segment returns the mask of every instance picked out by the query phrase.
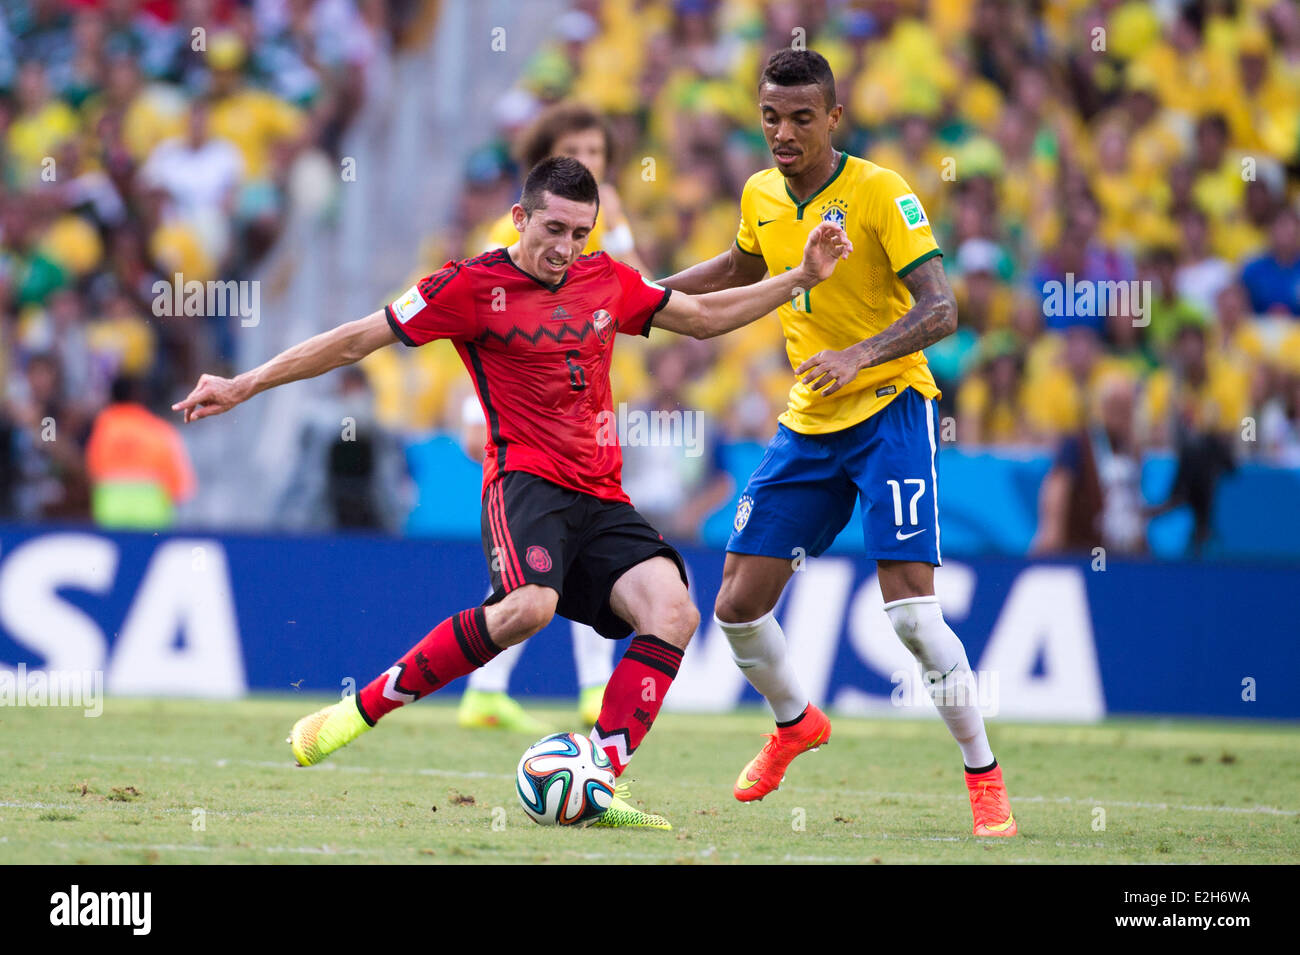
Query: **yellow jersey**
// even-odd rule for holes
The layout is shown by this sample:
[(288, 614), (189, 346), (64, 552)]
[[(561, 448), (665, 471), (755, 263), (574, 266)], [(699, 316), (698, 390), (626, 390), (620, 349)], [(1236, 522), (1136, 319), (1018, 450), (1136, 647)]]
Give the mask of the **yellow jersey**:
[[(745, 185), (741, 200), (741, 221), (735, 243), (743, 254), (762, 256), (772, 276), (800, 265), (808, 233), (823, 220), (843, 226), (855, 250), (839, 264), (831, 277), (778, 309), (792, 369), (822, 350), (842, 350), (882, 331), (911, 309), (912, 297), (901, 279), (925, 261), (941, 254), (922, 204), (898, 173), (843, 152), (834, 173), (820, 189), (801, 203), (793, 198), (780, 171), (774, 167), (752, 175)], [(818, 434), (845, 430), (878, 412), (909, 386), (929, 399), (941, 395), (920, 351), (860, 371), (852, 382), (827, 398), (796, 380), (788, 395), (788, 407), (779, 420), (797, 433)]]
[[(509, 210), (493, 223), (488, 233), (486, 248), (482, 251), (488, 251), (513, 245), (519, 239), (519, 233), (514, 226), (511, 212)], [(603, 225), (598, 212), (596, 221), (590, 233), (582, 254), (587, 254), (602, 251)]]

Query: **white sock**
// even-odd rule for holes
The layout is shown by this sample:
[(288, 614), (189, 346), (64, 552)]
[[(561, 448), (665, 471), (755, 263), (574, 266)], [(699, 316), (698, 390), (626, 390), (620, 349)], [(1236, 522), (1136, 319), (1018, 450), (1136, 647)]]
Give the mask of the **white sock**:
[(757, 620), (746, 623), (728, 623), (714, 617), (730, 643), (734, 660), (750, 682), (764, 697), (771, 708), (778, 723), (788, 722), (800, 716), (809, 704), (809, 699), (802, 689), (787, 657), (787, 640), (773, 613), (769, 612)]
[(571, 627), (574, 655), (579, 689), (606, 685), (612, 673), (615, 642), (602, 637), (591, 626), (574, 622)]
[(487, 664), (473, 671), (468, 678), (467, 689), (482, 692), (494, 692), (507, 693), (510, 677), (523, 651), (524, 642), (504, 649)]
[(891, 601), (884, 606), (898, 637), (920, 663), (923, 677), (939, 712), (961, 750), (965, 766), (976, 770), (995, 762), (987, 738), (982, 715), (979, 710), (974, 678), (962, 643), (945, 621), (936, 595)]

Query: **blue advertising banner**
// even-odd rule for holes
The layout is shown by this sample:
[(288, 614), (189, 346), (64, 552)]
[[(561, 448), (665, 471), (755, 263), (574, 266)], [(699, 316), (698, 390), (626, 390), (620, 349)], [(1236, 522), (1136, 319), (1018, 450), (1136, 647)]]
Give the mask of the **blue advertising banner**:
[[(443, 618), (482, 600), (488, 589), (488, 572), (479, 546), (467, 542), (338, 536), (307, 538), (199, 534), (103, 534), (94, 530), (0, 527), (0, 678), (22, 670), (102, 672), (106, 693), (234, 698), (251, 690), (343, 692), (376, 676)], [(986, 712), (1011, 719), (1096, 720), (1109, 713), (1150, 713), (1255, 718), (1300, 718), (1300, 699), (1290, 678), (1300, 667), (1297, 633), (1300, 566), (1068, 561), (948, 560), (935, 574), (944, 614), (967, 647)], [(777, 611), (805, 687), (815, 700), (853, 714), (904, 714), (933, 705), (918, 686), (915, 666), (885, 617), (872, 561), (842, 554), (801, 562)], [(668, 702), (670, 710), (721, 711), (758, 699), (734, 665), (709, 612), (721, 578), (722, 552), (711, 549), (685, 550), (703, 620)], [(570, 623), (557, 619), (512, 659), (511, 692), (521, 696), (566, 696), (576, 693)]]

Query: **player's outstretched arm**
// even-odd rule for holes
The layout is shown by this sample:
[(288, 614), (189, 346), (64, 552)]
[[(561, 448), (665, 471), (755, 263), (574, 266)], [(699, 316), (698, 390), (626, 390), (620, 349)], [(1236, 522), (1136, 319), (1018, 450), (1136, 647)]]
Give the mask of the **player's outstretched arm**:
[(659, 285), (690, 295), (703, 294), (710, 292), (754, 284), (762, 279), (767, 271), (766, 263), (761, 256), (745, 254), (734, 242), (729, 249), (717, 256), (658, 281)]
[(803, 383), (828, 396), (851, 382), (859, 371), (923, 349), (953, 333), (957, 327), (957, 310), (954, 296), (938, 258), (931, 258), (902, 279), (914, 298), (914, 306), (900, 318), (878, 334), (840, 351), (828, 350), (817, 353), (799, 366), (796, 371)]
[(317, 335), (288, 349), (262, 365), (231, 379), (203, 374), (190, 394), (171, 409), (184, 412), (184, 422), (220, 414), (263, 391), (281, 384), (317, 376), (335, 368), (358, 361), (379, 348), (397, 342), (396, 337), (388, 323), (384, 311), (380, 311)]
[(821, 222), (809, 235), (800, 266), (752, 285), (699, 295), (674, 294), (654, 319), (655, 326), (700, 339), (715, 337), (754, 321), (831, 276), (838, 261), (852, 253), (852, 244), (840, 226)]

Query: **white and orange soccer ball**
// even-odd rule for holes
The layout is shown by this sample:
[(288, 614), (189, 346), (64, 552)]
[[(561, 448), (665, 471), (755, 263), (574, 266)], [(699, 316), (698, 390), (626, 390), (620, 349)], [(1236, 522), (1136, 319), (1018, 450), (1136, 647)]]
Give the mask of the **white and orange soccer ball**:
[(603, 751), (595, 747), (587, 736), (569, 732), (548, 736), (531, 745), (523, 754), (517, 767), (517, 792), (526, 813), (537, 823), (543, 825), (583, 825), (593, 821), (608, 809), (614, 797), (615, 781), (610, 761)]

